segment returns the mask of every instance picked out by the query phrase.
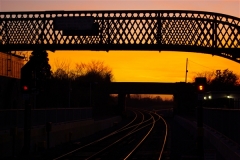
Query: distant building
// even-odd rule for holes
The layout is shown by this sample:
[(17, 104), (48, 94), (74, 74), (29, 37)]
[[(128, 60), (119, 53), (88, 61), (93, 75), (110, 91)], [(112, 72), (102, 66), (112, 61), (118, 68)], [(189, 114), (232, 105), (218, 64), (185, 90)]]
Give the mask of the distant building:
[(24, 64), (24, 57), (20, 55), (14, 54), (10, 54), (12, 55), (2, 52), (0, 52), (0, 76), (2, 76), (14, 78), (20, 79), (21, 71), (21, 69)]
[(229, 108), (240, 109), (240, 91), (211, 91), (204, 94), (204, 99), (203, 103), (204, 107), (215, 108)]

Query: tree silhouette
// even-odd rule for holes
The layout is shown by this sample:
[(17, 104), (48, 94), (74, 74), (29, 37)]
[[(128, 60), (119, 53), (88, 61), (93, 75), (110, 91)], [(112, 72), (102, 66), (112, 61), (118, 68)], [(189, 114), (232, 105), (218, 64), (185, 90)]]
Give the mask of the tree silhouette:
[(207, 81), (208, 86), (209, 84), (209, 89), (212, 90), (231, 90), (235, 88), (240, 85), (240, 80), (239, 75), (238, 75), (234, 73), (228, 69), (224, 69), (226, 70), (217, 70), (216, 72), (212, 71), (213, 72), (206, 71), (201, 73), (197, 73), (197, 75), (193, 78), (198, 77), (206, 77)]
[(217, 72), (214, 79), (211, 81), (210, 86), (215, 89), (229, 89), (239, 85), (239, 76), (233, 73), (234, 72), (227, 69), (223, 70), (222, 72), (220, 71)]
[(52, 75), (54, 78), (61, 79), (68, 79), (69, 77), (68, 73), (64, 70), (60, 68), (58, 68), (55, 72), (54, 71)]
[(89, 81), (98, 81), (96, 80), (111, 82), (113, 80), (113, 76), (112, 71), (108, 66), (104, 65), (104, 62), (98, 61), (92, 61), (88, 63), (84, 63), (76, 64), (76, 69), (74, 74), (77, 75), (74, 77), (85, 76), (86, 76)]
[(49, 61), (48, 57), (48, 53), (45, 51), (40, 50), (36, 50), (31, 53), (29, 62), (30, 62), (32, 67), (33, 67), (35, 83), (36, 87), (41, 90), (45, 87), (44, 86), (45, 81), (51, 77), (51, 67), (48, 62)]
[(196, 73), (196, 77), (195, 75), (192, 80), (195, 81), (195, 78), (198, 77), (206, 77), (207, 84), (210, 85), (210, 84), (213, 80), (213, 78), (214, 80), (216, 75), (215, 71), (206, 71), (202, 72)]
[(91, 107), (99, 109), (104, 110), (104, 107), (107, 107), (109, 100), (110, 96), (108, 91), (109, 83), (113, 80), (113, 75), (111, 69), (102, 62), (100, 61), (92, 61), (88, 63), (80, 63), (76, 64), (76, 69), (70, 69), (69, 63), (65, 61), (66, 62), (58, 62), (56, 69), (52, 74), (49, 86), (49, 94), (51, 98), (49, 101), (53, 100), (52, 101), (52, 106), (64, 107), (69, 106), (73, 108), (84, 107)]

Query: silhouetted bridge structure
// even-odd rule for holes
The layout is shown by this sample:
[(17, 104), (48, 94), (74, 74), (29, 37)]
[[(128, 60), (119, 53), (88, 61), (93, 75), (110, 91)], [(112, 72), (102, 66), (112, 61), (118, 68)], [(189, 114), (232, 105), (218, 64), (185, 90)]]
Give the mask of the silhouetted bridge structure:
[(127, 94), (169, 94), (174, 95), (174, 100), (178, 107), (179, 108), (182, 106), (188, 106), (193, 104), (190, 101), (194, 102), (195, 101), (197, 97), (196, 98), (194, 83), (177, 82), (175, 83), (167, 83), (147, 82), (111, 82), (109, 88), (109, 93), (112, 94), (118, 94), (118, 108), (117, 108), (120, 112), (125, 111)]
[(53, 11), (31, 12), (0, 12), (0, 51), (38, 50), (49, 50), (53, 51), (58, 50), (102, 50), (106, 51), (113, 50), (134, 50), (177, 51), (198, 52), (221, 56), (240, 63), (240, 19), (232, 16), (218, 13), (198, 11), (178, 10), (167, 10), (133, 11), (130, 10), (126, 11)]
[(172, 95), (177, 93), (180, 92), (184, 92), (195, 89), (194, 88), (194, 85), (191, 83), (186, 83), (182, 82), (178, 83), (168, 83), (158, 82), (160, 83), (152, 82), (112, 82), (109, 88), (110, 88), (109, 92), (112, 94), (122, 94), (120, 93), (129, 94), (172, 94)]

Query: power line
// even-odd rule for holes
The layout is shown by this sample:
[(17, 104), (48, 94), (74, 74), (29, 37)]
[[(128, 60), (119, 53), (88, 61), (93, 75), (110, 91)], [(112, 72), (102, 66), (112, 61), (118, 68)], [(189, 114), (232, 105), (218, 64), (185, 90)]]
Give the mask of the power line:
[(215, 70), (215, 69), (205, 66), (201, 64), (195, 62), (191, 60), (187, 60), (189, 61), (203, 67), (213, 70)]

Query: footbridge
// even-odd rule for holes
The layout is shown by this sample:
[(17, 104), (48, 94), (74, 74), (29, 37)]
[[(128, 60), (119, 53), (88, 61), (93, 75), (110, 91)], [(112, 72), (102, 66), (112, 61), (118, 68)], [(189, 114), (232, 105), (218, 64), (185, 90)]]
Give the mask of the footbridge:
[(200, 11), (182, 10), (122, 10), (120, 11), (59, 11), (25, 12), (0, 12), (0, 51), (41, 50), (93, 50), (97, 51), (101, 50), (105, 51), (114, 50), (141, 50), (164, 51), (182, 51), (203, 53), (221, 56), (240, 63), (240, 18), (218, 13)]

